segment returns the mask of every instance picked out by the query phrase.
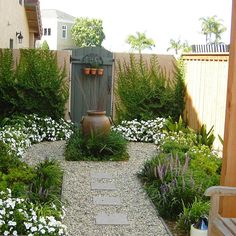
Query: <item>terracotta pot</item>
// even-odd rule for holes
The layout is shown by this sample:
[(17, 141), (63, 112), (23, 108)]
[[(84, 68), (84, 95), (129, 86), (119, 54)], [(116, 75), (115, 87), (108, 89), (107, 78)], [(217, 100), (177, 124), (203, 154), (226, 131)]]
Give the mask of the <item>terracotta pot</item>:
[(97, 68), (97, 74), (98, 76), (102, 76), (104, 72), (104, 69), (103, 68), (99, 68), (98, 70)]
[(87, 112), (87, 116), (82, 117), (81, 124), (83, 136), (86, 138), (92, 135), (108, 135), (110, 132), (111, 123), (111, 119), (110, 118), (106, 116), (106, 112), (104, 111), (100, 111), (90, 110), (88, 111)]
[(85, 75), (89, 75), (90, 73), (90, 68), (85, 68), (84, 67), (83, 72)]
[(96, 75), (97, 69), (95, 68), (91, 68), (90, 71), (91, 76), (92, 75)]

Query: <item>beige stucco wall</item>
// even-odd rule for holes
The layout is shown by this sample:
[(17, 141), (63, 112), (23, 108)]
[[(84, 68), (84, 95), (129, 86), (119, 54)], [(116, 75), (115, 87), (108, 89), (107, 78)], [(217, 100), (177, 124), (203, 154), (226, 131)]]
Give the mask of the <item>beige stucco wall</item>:
[[(9, 48), (10, 44), (10, 39), (13, 39), (13, 48), (25, 48), (29, 47), (29, 29), (25, 10), (24, 6), (19, 4), (19, 0), (0, 0), (0, 30), (1, 34), (0, 41), (0, 48)], [(22, 44), (19, 44), (16, 36), (16, 32), (20, 32), (20, 30), (23, 36)]]

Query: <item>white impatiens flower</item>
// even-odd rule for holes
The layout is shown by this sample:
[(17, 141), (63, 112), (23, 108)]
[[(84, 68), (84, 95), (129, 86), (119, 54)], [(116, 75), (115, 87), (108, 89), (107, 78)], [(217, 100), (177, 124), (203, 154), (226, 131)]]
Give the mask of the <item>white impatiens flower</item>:
[(17, 236), (18, 234), (16, 230), (14, 230), (12, 234), (13, 236)]
[(9, 221), (8, 224), (10, 226), (16, 226), (16, 222), (14, 221)]
[(41, 234), (45, 234), (46, 233), (45, 229), (41, 229), (40, 232)]
[(62, 119), (56, 121), (49, 117), (45, 118), (41, 118), (34, 114), (35, 115), (26, 115), (23, 117), (25, 121), (20, 120), (20, 123), (13, 126), (9, 125), (6, 125), (0, 128), (0, 141), (8, 145), (12, 154), (16, 154), (18, 157), (22, 157), (27, 149), (34, 143), (40, 142), (45, 140), (48, 141), (65, 140), (69, 139), (73, 132), (72, 129), (73, 124), (69, 123)]
[(30, 229), (32, 233), (37, 231), (37, 227), (33, 226), (35, 227), (31, 227), (31, 229)]
[(24, 222), (24, 224), (27, 230), (32, 227), (32, 223)]
[(112, 130), (116, 131), (122, 134), (124, 138), (125, 138), (130, 141), (145, 142), (152, 142), (156, 144), (159, 144), (162, 139), (162, 128), (164, 127), (165, 119), (163, 118), (156, 118), (155, 120), (151, 120), (145, 121), (141, 120), (140, 123), (137, 119), (130, 121), (122, 121), (120, 125), (112, 127)]

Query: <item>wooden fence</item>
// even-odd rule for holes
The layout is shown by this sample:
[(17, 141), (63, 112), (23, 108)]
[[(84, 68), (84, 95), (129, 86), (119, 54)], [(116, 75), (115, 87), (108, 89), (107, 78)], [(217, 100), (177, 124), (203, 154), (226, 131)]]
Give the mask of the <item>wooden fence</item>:
[(214, 147), (219, 150), (222, 150), (222, 146), (218, 136), (219, 134), (223, 139), (224, 135), (225, 112), (226, 104), (227, 81), (228, 73), (228, 67), (229, 53), (222, 53), (220, 54), (184, 54), (183, 59), (185, 63), (186, 73), (186, 81), (187, 89), (186, 106), (184, 114), (185, 118), (188, 122), (189, 126), (195, 129), (199, 129), (202, 124), (206, 124), (208, 130), (214, 125), (214, 132), (216, 139), (214, 143)]

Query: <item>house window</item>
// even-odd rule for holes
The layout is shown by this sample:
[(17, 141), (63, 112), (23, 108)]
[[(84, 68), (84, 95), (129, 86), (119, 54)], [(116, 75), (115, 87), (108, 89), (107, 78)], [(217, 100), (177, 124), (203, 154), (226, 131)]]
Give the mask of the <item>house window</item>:
[(9, 48), (12, 49), (13, 49), (13, 39), (10, 39)]
[(64, 25), (62, 27), (62, 38), (66, 39), (67, 37), (67, 27), (68, 26)]
[(46, 36), (50, 36), (51, 34), (51, 28), (44, 28), (44, 35)]

